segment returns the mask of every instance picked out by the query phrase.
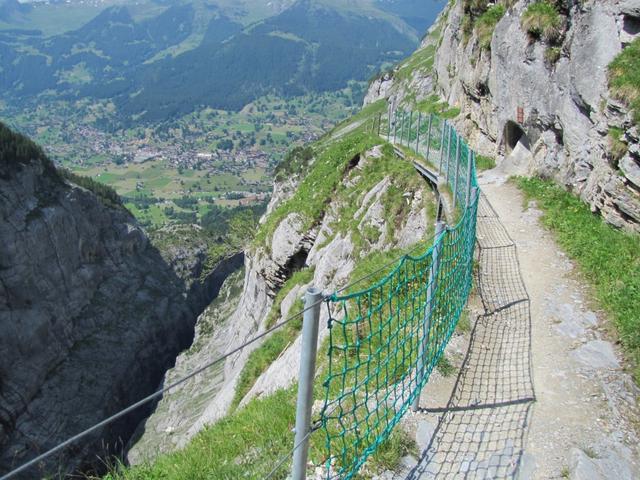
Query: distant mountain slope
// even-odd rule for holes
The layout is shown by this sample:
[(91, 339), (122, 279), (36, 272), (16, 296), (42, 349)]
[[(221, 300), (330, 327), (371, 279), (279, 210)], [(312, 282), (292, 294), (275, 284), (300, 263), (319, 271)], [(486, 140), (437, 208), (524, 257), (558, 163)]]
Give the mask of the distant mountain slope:
[(437, 16), (447, 3), (447, 0), (375, 0), (375, 5), (382, 10), (396, 15), (419, 32), (424, 32), (435, 20)]
[(143, 118), (151, 120), (184, 113), (195, 104), (205, 104), (224, 109), (239, 109), (258, 96), (273, 91), (286, 95), (295, 95), (310, 91), (320, 92), (341, 89), (351, 80), (366, 80), (383, 62), (395, 60), (415, 48), (412, 39), (385, 20), (345, 13), (311, 1), (301, 1), (281, 14), (250, 27), (217, 48), (205, 44), (180, 56), (153, 63), (140, 70), (126, 89), (116, 96), (116, 103), (126, 115), (143, 114)]
[(16, 0), (4, 0), (0, 2), (0, 21), (10, 23), (17, 20), (24, 14), (28, 13), (31, 9), (31, 5), (21, 3)]
[(126, 7), (109, 7), (79, 30), (47, 39), (36, 37), (21, 37), (14, 32), (0, 34), (0, 51), (3, 69), (0, 79), (0, 86), (15, 98), (38, 94), (47, 89), (53, 89), (59, 93), (73, 89), (78, 85), (105, 81), (107, 79), (120, 77), (130, 69), (171, 45), (178, 43), (190, 34), (193, 18), (193, 8), (189, 5), (171, 7), (160, 15), (144, 22), (135, 23)]
[[(83, 97), (113, 99), (125, 121), (135, 116), (136, 120), (153, 121), (183, 114), (205, 105), (225, 109), (239, 109), (257, 97), (272, 92), (287, 96), (341, 89), (351, 80), (365, 80), (384, 64), (393, 63), (413, 50), (419, 36), (409, 23), (429, 22), (440, 5), (434, 0), (419, 4), (412, 0), (383, 1), (379, 0), (301, 0), (267, 5), (261, 0), (248, 11), (249, 2), (236, 3), (218, 0), (211, 5), (188, 1), (173, 3), (159, 14), (139, 21), (141, 6), (111, 6), (77, 30), (46, 38), (33, 32), (0, 30), (0, 98), (16, 105), (41, 94), (65, 98)], [(280, 13), (245, 27), (233, 18), (239, 18), (271, 8)]]

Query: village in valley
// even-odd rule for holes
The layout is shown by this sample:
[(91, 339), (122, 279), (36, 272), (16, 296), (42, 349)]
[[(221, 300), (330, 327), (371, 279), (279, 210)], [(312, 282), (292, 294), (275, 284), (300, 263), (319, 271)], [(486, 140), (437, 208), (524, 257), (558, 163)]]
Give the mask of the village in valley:
[(262, 97), (236, 112), (205, 108), (182, 117), (157, 124), (141, 125), (135, 122), (130, 126), (116, 115), (114, 107), (108, 102), (80, 100), (74, 102), (55, 99), (15, 114), (5, 105), (0, 105), (2, 116), (12, 118), (12, 126), (37, 139), (54, 161), (77, 174), (90, 177), (115, 189), (127, 207), (146, 228), (158, 228), (172, 224), (197, 223), (214, 207), (234, 207), (264, 204), (270, 196), (273, 169), (293, 146), (313, 141), (357, 108), (363, 84), (354, 82), (350, 87), (339, 92), (315, 94), (288, 100), (273, 96)]

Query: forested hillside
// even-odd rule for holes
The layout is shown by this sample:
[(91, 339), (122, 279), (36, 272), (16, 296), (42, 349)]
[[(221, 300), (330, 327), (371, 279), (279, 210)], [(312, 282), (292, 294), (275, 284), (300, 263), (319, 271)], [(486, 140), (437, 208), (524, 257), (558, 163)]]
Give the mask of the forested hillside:
[[(405, 56), (415, 48), (419, 34), (433, 19), (442, 4), (433, 0), (418, 6), (415, 1), (381, 1), (359, 0), (355, 3), (320, 0), (300, 0), (281, 6), (279, 13), (243, 27), (241, 12), (220, 5), (195, 2), (172, 3), (158, 15), (148, 16), (132, 15), (139, 7), (120, 5), (110, 6), (82, 27), (48, 38), (33, 30), (0, 30), (0, 58), (2, 99), (13, 104), (37, 97), (60, 98), (92, 98), (113, 100), (124, 121), (158, 121), (183, 115), (203, 106), (236, 111), (251, 101), (271, 92), (289, 97), (311, 92), (334, 91), (346, 87), (349, 82), (366, 80), (383, 65)], [(5, 21), (17, 18), (15, 12), (27, 8), (6, 2), (0, 11), (5, 11)], [(250, 17), (251, 12), (245, 8), (244, 17)]]

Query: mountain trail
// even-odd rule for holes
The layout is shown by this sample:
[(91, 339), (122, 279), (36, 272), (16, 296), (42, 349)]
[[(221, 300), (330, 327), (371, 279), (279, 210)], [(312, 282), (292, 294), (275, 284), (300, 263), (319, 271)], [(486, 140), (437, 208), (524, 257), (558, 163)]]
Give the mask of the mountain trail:
[(621, 480), (640, 478), (640, 449), (638, 445), (640, 391), (623, 368), (622, 355), (609, 333), (611, 328), (605, 314), (598, 310), (576, 267), (558, 247), (552, 235), (540, 225), (541, 212), (533, 202), (526, 206), (518, 189), (497, 172), (486, 172), (480, 179), (483, 194), (478, 215), (478, 257), (479, 273), (476, 285), (477, 298), (470, 300), (471, 334), (455, 335), (446, 353), (461, 367), (457, 377), (447, 378), (436, 372), (422, 394), (420, 412), (406, 415), (405, 429), (415, 433), (420, 452), (419, 459), (404, 457), (402, 472), (382, 474), (381, 479), (401, 478), (416, 479), (438, 478), (597, 479), (615, 478)]

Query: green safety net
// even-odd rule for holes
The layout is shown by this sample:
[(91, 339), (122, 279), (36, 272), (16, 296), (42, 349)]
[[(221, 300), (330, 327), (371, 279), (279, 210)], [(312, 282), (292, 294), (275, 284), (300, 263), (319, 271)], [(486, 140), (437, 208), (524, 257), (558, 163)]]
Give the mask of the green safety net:
[[(421, 117), (419, 139), (417, 121), (409, 126), (410, 113), (403, 112), (405, 123), (403, 138), (409, 138), (408, 147), (425, 156), (428, 144), (430, 164), (435, 165), (442, 159), (442, 176), (448, 171), (447, 182), (458, 202), (459, 222), (453, 227), (447, 227), (435, 238), (432, 246), (420, 256), (405, 255), (387, 276), (370, 287), (358, 292), (331, 296), (327, 301), (330, 313), (329, 326), (328, 371), (324, 384), (325, 398), (320, 420), (325, 435), (328, 454), (326, 462), (328, 479), (348, 479), (354, 477), (370, 455), (374, 453), (386, 439), (422, 390), (439, 360), (458, 322), (471, 290), (477, 214), (479, 194), (472, 195), (466, 206), (466, 186), (477, 187), (474, 162), (468, 167), (469, 148), (445, 122), (431, 115), (431, 132), (426, 131)], [(378, 123), (395, 127), (387, 118)], [(381, 135), (389, 133), (388, 128)]]

